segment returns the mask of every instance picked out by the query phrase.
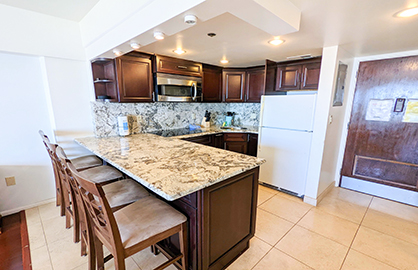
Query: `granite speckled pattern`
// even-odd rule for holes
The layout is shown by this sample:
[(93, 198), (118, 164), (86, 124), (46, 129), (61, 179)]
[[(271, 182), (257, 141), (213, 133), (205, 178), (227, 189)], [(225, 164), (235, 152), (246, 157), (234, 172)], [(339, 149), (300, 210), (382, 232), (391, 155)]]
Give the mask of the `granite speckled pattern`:
[(163, 198), (172, 201), (251, 169), (263, 164), (265, 160), (246, 155), (219, 149), (173, 138), (166, 138), (151, 134), (138, 134), (126, 137), (107, 137), (103, 138), (89, 137), (75, 139), (78, 143), (120, 170)]
[(94, 132), (97, 137), (118, 136), (117, 125), (117, 116), (128, 116), (130, 129), (132, 134), (144, 133), (164, 129), (172, 129), (188, 127), (189, 124), (200, 124), (206, 110), (212, 113), (211, 124), (220, 126), (225, 119), (226, 112), (231, 111), (236, 113), (234, 120), (234, 125), (239, 126), (250, 126), (255, 127), (259, 126), (260, 103), (171, 103), (167, 102), (145, 103), (119, 103), (97, 102), (91, 102), (94, 126)]

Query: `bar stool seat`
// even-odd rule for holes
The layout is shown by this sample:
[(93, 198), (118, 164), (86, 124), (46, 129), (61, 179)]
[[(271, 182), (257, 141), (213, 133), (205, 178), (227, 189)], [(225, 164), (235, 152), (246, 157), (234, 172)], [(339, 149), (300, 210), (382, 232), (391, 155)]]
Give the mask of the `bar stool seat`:
[[(119, 230), (125, 255), (126, 258), (136, 253), (149, 245), (148, 243), (141, 247), (138, 243), (142, 243), (149, 238), (167, 231), (186, 222), (187, 218), (182, 214), (166, 203), (151, 196), (137, 201), (114, 213), (114, 216)], [(140, 222), (132, 222), (137, 220)]]
[(122, 173), (116, 169), (110, 166), (106, 165), (102, 165), (102, 166), (95, 167), (80, 171), (80, 173), (82, 176), (87, 178), (93, 182), (100, 184), (105, 184), (123, 177)]
[(133, 180), (129, 179), (124, 179), (102, 186), (106, 197), (112, 210), (115, 210), (126, 205), (130, 204), (150, 195), (147, 190)]
[(71, 161), (77, 170), (79, 171), (94, 167), (103, 165), (103, 163), (101, 159), (94, 155), (86, 155), (88, 156), (83, 156), (71, 159)]

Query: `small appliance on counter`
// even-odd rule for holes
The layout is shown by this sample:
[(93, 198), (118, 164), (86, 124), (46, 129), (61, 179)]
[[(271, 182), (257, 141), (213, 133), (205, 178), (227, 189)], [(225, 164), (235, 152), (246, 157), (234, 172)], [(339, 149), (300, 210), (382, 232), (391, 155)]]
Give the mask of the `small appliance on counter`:
[(235, 113), (236, 112), (227, 112), (227, 114), (225, 118), (225, 122), (224, 122), (223, 126), (230, 127), (232, 126), (233, 120)]

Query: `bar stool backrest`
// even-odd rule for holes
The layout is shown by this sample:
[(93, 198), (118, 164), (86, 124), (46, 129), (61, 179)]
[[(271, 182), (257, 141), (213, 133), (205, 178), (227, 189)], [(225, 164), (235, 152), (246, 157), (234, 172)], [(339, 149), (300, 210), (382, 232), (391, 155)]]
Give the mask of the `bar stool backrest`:
[(73, 164), (67, 163), (69, 169), (72, 175), (77, 182), (80, 190), (80, 194), (84, 204), (84, 206), (91, 223), (93, 232), (96, 237), (109, 249), (123, 250), (120, 234), (113, 213), (107, 200), (102, 186), (86, 179), (76, 170)]

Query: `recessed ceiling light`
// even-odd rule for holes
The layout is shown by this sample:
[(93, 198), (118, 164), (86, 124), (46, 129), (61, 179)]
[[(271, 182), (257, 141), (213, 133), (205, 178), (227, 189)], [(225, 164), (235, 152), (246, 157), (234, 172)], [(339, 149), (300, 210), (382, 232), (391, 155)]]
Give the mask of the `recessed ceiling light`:
[(229, 61), (225, 59), (223, 59), (219, 61), (223, 64), (225, 64), (229, 63)]
[(173, 50), (173, 52), (180, 55), (185, 53), (187, 52), (183, 50), (180, 48), (175, 49), (177, 50)]
[(272, 45), (275, 45), (276, 46), (281, 44), (284, 43), (284, 40), (276, 39), (272, 39), (274, 40), (270, 40), (268, 43)]
[(140, 45), (136, 42), (131, 42), (130, 44), (131, 48), (135, 49), (139, 49), (140, 47)]
[(161, 32), (158, 31), (154, 32), (154, 38), (158, 40), (163, 40), (164, 38), (164, 34)]
[(121, 56), (122, 54), (122, 52), (120, 50), (116, 49), (114, 49), (113, 52), (116, 56)]
[(397, 17), (404, 18), (414, 16), (418, 14), (418, 7), (412, 7), (414, 8), (409, 8), (396, 13), (395, 16)]

